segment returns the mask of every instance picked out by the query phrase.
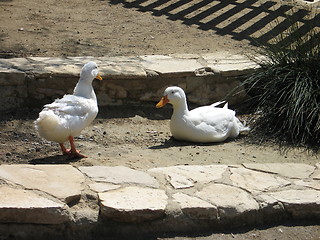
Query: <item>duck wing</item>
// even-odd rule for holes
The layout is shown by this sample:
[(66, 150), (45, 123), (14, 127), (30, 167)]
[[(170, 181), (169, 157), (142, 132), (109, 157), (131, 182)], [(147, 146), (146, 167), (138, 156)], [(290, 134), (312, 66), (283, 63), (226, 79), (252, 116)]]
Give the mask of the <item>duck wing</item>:
[(220, 108), (209, 106), (203, 106), (190, 111), (189, 114), (189, 119), (191, 123), (196, 128), (200, 129), (205, 132), (211, 132), (218, 138), (223, 137), (228, 135), (234, 124), (235, 115), (235, 111), (225, 108)]
[(39, 118), (35, 122), (35, 126), (37, 130), (41, 136), (48, 140), (59, 142), (63, 142), (67, 140), (68, 136), (75, 136), (79, 135), (82, 130), (91, 123), (96, 116), (98, 112), (98, 108), (96, 103), (94, 100), (72, 95), (65, 95), (63, 98), (55, 100), (53, 103), (45, 105), (43, 110), (39, 114)]
[(63, 98), (55, 100), (53, 103), (45, 105), (43, 110), (51, 110), (57, 115), (61, 117), (66, 115), (73, 116), (84, 117), (89, 114), (88, 113), (92, 111), (92, 102), (88, 99), (82, 97), (71, 95), (65, 95)]

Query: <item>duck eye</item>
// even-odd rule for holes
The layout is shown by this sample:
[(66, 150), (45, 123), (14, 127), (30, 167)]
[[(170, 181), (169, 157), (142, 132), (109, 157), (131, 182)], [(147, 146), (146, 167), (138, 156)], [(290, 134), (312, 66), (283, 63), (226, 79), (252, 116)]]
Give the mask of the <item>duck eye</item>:
[(173, 91), (170, 93), (174, 94), (176, 92)]

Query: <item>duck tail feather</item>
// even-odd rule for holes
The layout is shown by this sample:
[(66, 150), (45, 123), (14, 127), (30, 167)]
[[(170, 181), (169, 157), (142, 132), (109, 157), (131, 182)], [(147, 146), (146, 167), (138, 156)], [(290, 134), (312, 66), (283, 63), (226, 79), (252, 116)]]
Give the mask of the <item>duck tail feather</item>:
[(228, 103), (227, 101), (223, 107), (224, 109), (228, 109)]
[(215, 107), (224, 103), (226, 102), (224, 101), (220, 101), (216, 102), (210, 105), (211, 107)]
[(246, 126), (240, 122), (241, 121), (237, 118), (236, 117), (236, 121), (237, 123), (239, 128), (239, 132), (246, 132), (250, 131), (250, 127)]
[(43, 111), (39, 113), (39, 117), (35, 122), (35, 126), (36, 130), (40, 133), (44, 131), (49, 131), (53, 130), (58, 126), (59, 122), (59, 120), (52, 110), (46, 110), (48, 111)]

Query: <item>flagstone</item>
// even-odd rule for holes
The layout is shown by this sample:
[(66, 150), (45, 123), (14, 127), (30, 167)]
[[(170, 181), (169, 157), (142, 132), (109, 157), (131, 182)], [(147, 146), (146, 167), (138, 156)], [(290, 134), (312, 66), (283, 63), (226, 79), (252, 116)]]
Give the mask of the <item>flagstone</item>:
[(255, 199), (251, 195), (245, 191), (239, 188), (223, 184), (211, 184), (203, 188), (203, 189), (196, 193), (196, 196), (212, 204), (218, 208), (219, 216), (222, 218), (231, 218), (247, 212), (259, 210), (259, 205)]
[(293, 218), (301, 219), (306, 217), (309, 218), (319, 218), (320, 214), (320, 191), (312, 189), (302, 190), (291, 189), (280, 191), (278, 192), (268, 193), (268, 195), (283, 203), (284, 206), (287, 212), (291, 214)]
[(30, 190), (17, 189), (11, 188), (7, 186), (1, 186), (0, 189), (1, 196), (0, 199), (0, 223), (23, 223), (46, 224), (60, 224), (69, 220), (71, 220), (67, 207), (64, 203), (57, 201), (53, 201), (49, 199), (42, 196), (38, 195), (34, 192)]
[(79, 167), (79, 170), (95, 181), (100, 182), (106, 182), (116, 184), (138, 184), (151, 187), (158, 188), (159, 184), (156, 179), (151, 176), (147, 173), (142, 171), (135, 170), (127, 167), (121, 166), (112, 167), (104, 166), (91, 166), (87, 167)]
[(171, 197), (173, 197), (173, 201), (177, 202), (179, 205), (181, 209), (181, 211), (189, 217), (193, 219), (217, 219), (218, 211), (217, 207), (199, 198), (187, 195), (188, 194), (180, 193), (176, 193)]
[(314, 166), (309, 165), (301, 163), (267, 163), (263, 164), (253, 163), (244, 163), (243, 165), (247, 168), (251, 169), (265, 172), (270, 173), (274, 173), (290, 178), (307, 178), (314, 172), (315, 168)]
[(95, 182), (97, 183), (89, 184), (89, 188), (94, 191), (97, 192), (103, 192), (112, 190), (122, 187), (119, 185), (111, 184), (99, 182)]
[(303, 186), (315, 189), (315, 190), (319, 190), (320, 192), (320, 179), (318, 180), (319, 179), (316, 179), (307, 181), (302, 180), (298, 180), (293, 183), (299, 186)]
[(68, 203), (69, 202), (79, 199), (83, 188), (83, 184), (85, 180), (83, 174), (75, 168), (70, 165), (34, 165), (22, 164), (20, 165), (0, 165), (0, 178), (9, 182), (23, 186), (29, 189), (34, 189), (42, 191), (52, 195)]
[(149, 220), (153, 220), (164, 216), (168, 198), (164, 190), (157, 189), (145, 188), (134, 186), (130, 186), (128, 187), (122, 188), (98, 194), (99, 195), (101, 214), (102, 217), (116, 221), (123, 222), (140, 222)]
[(312, 176), (313, 180), (314, 179), (320, 180), (320, 163), (317, 163), (316, 166), (317, 168)]
[(258, 67), (259, 67), (258, 64), (249, 59), (245, 56), (243, 55), (239, 55), (229, 54), (217, 52), (218, 53), (210, 53), (204, 54), (202, 55), (203, 59), (207, 62), (207, 66), (211, 68), (214, 72), (219, 73), (223, 76), (227, 77), (243, 75), (251, 73)]
[(142, 59), (141, 64), (145, 67), (143, 68), (148, 69), (167, 76), (171, 75), (188, 76), (195, 75), (195, 71), (200, 68), (201, 68), (205, 67), (195, 59), (181, 58), (174, 57), (170, 56), (156, 55), (150, 55), (146, 56), (141, 56)]
[(212, 165), (202, 166), (198, 165), (188, 166), (180, 165), (182, 166), (177, 166), (158, 168), (149, 169), (148, 172), (152, 173), (160, 173), (165, 175), (169, 183), (176, 189), (188, 188), (193, 187), (195, 183), (206, 184), (216, 180), (221, 179), (223, 175), (227, 169), (227, 165)]
[(234, 185), (246, 190), (250, 192), (265, 191), (269, 190), (269, 189), (282, 187), (290, 184), (290, 182), (277, 176), (273, 174), (269, 174), (262, 172), (255, 171), (244, 168), (231, 168), (230, 170), (231, 174), (230, 178), (233, 184)]

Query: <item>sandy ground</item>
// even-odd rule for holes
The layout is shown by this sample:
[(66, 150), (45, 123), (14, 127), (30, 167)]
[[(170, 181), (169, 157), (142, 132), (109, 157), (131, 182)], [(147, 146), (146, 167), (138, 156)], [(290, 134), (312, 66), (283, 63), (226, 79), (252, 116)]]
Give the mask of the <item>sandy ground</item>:
[[(170, 12), (156, 16), (152, 14), (160, 8), (152, 8), (148, 11), (143, 11), (144, 7), (149, 2), (133, 7), (127, 4), (133, 1), (71, 0), (67, 1), (45, 0), (0, 0), (0, 56), (6, 57), (15, 56), (93, 56), (106, 56), (129, 55), (184, 53), (198, 53), (213, 52), (221, 49), (239, 51), (248, 46), (249, 40), (234, 40), (232, 35), (217, 35), (214, 30), (210, 29), (206, 31), (199, 29), (201, 22), (196, 19), (188, 25), (182, 23), (178, 16), (170, 15), (182, 9), (177, 8)], [(169, 16), (178, 18), (174, 21), (170, 20)], [(209, 3), (207, 9), (213, 6)], [(201, 9), (205, 11), (206, 7)]]
[(158, 238), (157, 240), (210, 240), (297, 240), (319, 240), (319, 228), (315, 223), (305, 222), (298, 226), (293, 227), (289, 224), (285, 225), (273, 226), (264, 227), (251, 230), (243, 230), (231, 232), (219, 233), (208, 233), (201, 236), (175, 237), (163, 238)]
[[(133, 4), (134, 1), (72, 0), (65, 1), (47, 0), (0, 0), (0, 57), (53, 56), (105, 56), (183, 53), (202, 53), (219, 51), (246, 52), (256, 50), (251, 44), (251, 37), (247, 33), (259, 32), (268, 22), (255, 25), (256, 29), (246, 28), (246, 23), (258, 22), (253, 15), (246, 15), (255, 3), (248, 1), (231, 1), (225, 4), (225, 14), (219, 7), (217, 11), (213, 10), (221, 1), (142, 1), (138, 4)], [(291, 162), (313, 164), (319, 161), (319, 157), (298, 149), (281, 152), (275, 145), (248, 144), (246, 135), (220, 144), (195, 144), (175, 141), (171, 136), (169, 129), (169, 120), (172, 108), (168, 106), (162, 109), (155, 109), (153, 103), (142, 106), (112, 106), (101, 109), (95, 121), (76, 140), (76, 147), (89, 158), (71, 161), (60, 155), (59, 145), (40, 139), (34, 130), (33, 123), (41, 109), (26, 109), (0, 114), (0, 164), (24, 163), (39, 164), (68, 163), (74, 165), (121, 165), (139, 169), (174, 165), (215, 164), (240, 164), (244, 162)], [(246, 231), (240, 234), (216, 234), (195, 238), (191, 237), (187, 239), (241, 239), (320, 239), (320, 226), (312, 224), (311, 226), (283, 226), (265, 229)], [(206, 24), (211, 19), (225, 19), (227, 23), (221, 22), (213, 26)], [(239, 116), (244, 121), (250, 125), (250, 116)], [(193, 8), (192, 5), (204, 3), (202, 8)], [(239, 13), (233, 10), (237, 2), (243, 4), (237, 5)]]
[[(37, 117), (39, 110), (21, 111), (3, 116), (0, 125), (2, 130), (0, 137), (0, 163), (32, 163), (36, 164), (45, 163), (49, 164), (56, 163), (69, 163), (75, 165), (108, 165), (113, 166), (122, 165), (137, 169), (146, 169), (174, 165), (219, 164), (238, 164), (252, 162), (258, 163), (271, 162), (291, 162), (313, 164), (320, 162), (318, 157), (300, 149), (293, 149), (282, 152), (277, 146), (253, 144), (246, 141), (249, 137), (244, 134), (236, 138), (223, 143), (199, 144), (177, 141), (171, 137), (169, 126), (169, 120), (172, 110), (170, 106), (157, 110), (154, 105), (148, 104), (143, 106), (113, 106), (102, 108), (91, 126), (85, 129), (80, 136), (75, 138), (77, 148), (88, 158), (69, 161), (66, 157), (61, 155), (58, 144), (41, 139), (34, 130), (33, 122)], [(238, 116), (245, 122), (250, 125), (250, 116)]]

